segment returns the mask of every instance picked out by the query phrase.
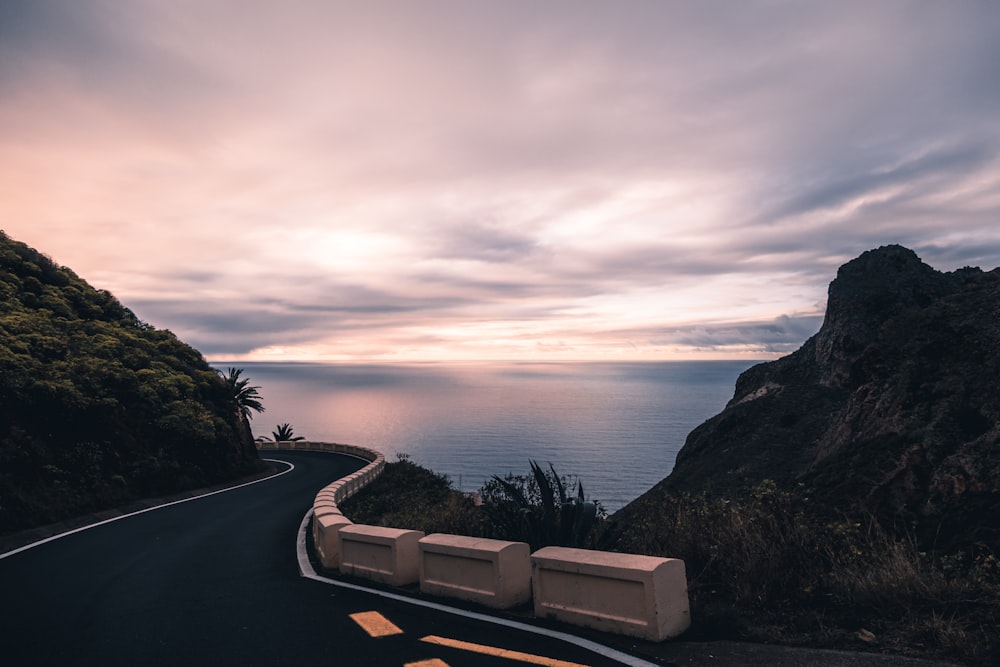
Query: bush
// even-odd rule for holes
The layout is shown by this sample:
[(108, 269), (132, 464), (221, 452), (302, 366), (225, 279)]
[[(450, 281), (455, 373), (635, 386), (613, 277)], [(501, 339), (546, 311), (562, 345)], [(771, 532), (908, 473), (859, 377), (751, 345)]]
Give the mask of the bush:
[(411, 461), (405, 456), (400, 456), (397, 461), (387, 463), (381, 475), (362, 491), (341, 504), (341, 510), (356, 523), (419, 530), (429, 534), (439, 532), (483, 536), (482, 514), (475, 505), (474, 498), (453, 489), (449, 478), (431, 471)]
[(578, 547), (592, 546), (598, 520), (606, 515), (599, 504), (585, 500), (582, 483), (578, 481), (575, 495), (567, 495), (568, 481), (558, 475), (552, 465), (547, 470), (530, 460), (531, 476), (509, 474), (503, 478), (494, 475), (480, 491), (483, 511), (487, 520), (487, 529), (490, 535), (502, 539), (527, 542), (533, 550), (552, 545)]
[(527, 542), (535, 549), (550, 544), (591, 545), (596, 536), (595, 523), (606, 514), (599, 504), (584, 502), (582, 485), (578, 485), (576, 497), (566, 495), (567, 480), (558, 477), (552, 467), (546, 472), (532, 462), (533, 475), (493, 478), (476, 495), (455, 491), (448, 476), (435, 473), (400, 455), (397, 461), (388, 463), (381, 476), (359, 493), (341, 504), (341, 510), (356, 523), (420, 530), (429, 533), (437, 532)]

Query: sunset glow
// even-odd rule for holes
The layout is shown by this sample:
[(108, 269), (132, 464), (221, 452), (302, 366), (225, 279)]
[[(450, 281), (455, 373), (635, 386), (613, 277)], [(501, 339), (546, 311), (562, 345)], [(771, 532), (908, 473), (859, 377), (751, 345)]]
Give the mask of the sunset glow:
[(1000, 4), (964, 2), (476, 2), (194, 1), (0, 0), (0, 228), (117, 296), (143, 320), (172, 331), (212, 359), (366, 361), (497, 359), (599, 359), (774, 358), (795, 349), (820, 326), (827, 286), (840, 264), (880, 244), (903, 243), (937, 269), (1000, 266)]

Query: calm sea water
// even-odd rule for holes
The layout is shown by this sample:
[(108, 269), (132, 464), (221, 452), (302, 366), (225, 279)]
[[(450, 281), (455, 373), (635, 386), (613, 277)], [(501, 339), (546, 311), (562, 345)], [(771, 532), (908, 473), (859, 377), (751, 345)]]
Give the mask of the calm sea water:
[[(528, 473), (530, 459), (553, 464), (559, 474), (581, 479), (588, 496), (598, 499), (613, 512), (657, 483), (669, 473), (689, 431), (719, 411), (732, 396), (737, 376), (755, 362), (716, 361), (712, 362), (561, 363), (362, 365), (301, 363), (236, 363), (260, 390), (266, 410), (252, 421), (255, 435), (269, 435), (279, 423), (290, 422), (297, 434), (311, 440), (349, 443), (378, 449), (392, 461), (397, 454), (407, 453), (415, 462), (450, 476), (456, 487), (474, 492), (493, 474)], [(212, 365), (224, 369), (228, 364), (221, 362)]]

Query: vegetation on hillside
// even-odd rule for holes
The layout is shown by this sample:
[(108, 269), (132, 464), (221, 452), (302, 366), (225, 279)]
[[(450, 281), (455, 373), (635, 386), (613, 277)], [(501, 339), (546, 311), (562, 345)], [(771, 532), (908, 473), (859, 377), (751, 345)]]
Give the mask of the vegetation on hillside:
[(508, 474), (504, 477), (493, 475), (479, 492), (487, 522), (493, 533), (505, 539), (527, 542), (533, 550), (551, 545), (575, 547), (592, 546), (599, 516), (607, 515), (599, 503), (586, 500), (582, 483), (578, 479), (575, 493), (569, 493), (568, 481), (559, 475), (550, 463), (547, 470), (534, 461), (529, 461), (531, 475)]
[(381, 475), (359, 493), (341, 503), (340, 509), (356, 523), (420, 530), (428, 534), (440, 532), (485, 537), (484, 518), (470, 495), (454, 490), (448, 477), (433, 472), (412, 462), (408, 457), (401, 455), (396, 462), (387, 462)]
[(46, 523), (139, 498), (229, 479), (257, 469), (259, 465), (245, 413), (226, 381), (209, 366), (200, 353), (176, 338), (171, 332), (144, 323), (107, 291), (94, 289), (68, 269), (0, 232), (0, 501), (0, 533)]
[(725, 638), (854, 649), (880, 650), (987, 665), (1000, 660), (1000, 559), (986, 544), (976, 543), (940, 551), (932, 544), (920, 544), (906, 527), (883, 526), (871, 516), (835, 517), (805, 494), (780, 488), (768, 479), (740, 497), (712, 497), (702, 494), (667, 494), (647, 498), (611, 520), (603, 535), (602, 548), (685, 560), (693, 615), (692, 638)]
[[(944, 553), (922, 548), (904, 532), (895, 534), (866, 517), (830, 519), (808, 498), (764, 481), (743, 498), (711, 498), (700, 494), (666, 495), (632, 508), (627, 517), (600, 518), (594, 545), (601, 549), (683, 559), (686, 565), (693, 623), (684, 639), (698, 641), (730, 639), (853, 650), (882, 651), (982, 665), (998, 664), (1000, 655), (1000, 559), (982, 544)], [(503, 534), (470, 496), (451, 489), (449, 479), (405, 460), (387, 464), (383, 477), (341, 505), (354, 522), (438, 532), (525, 540), (523, 535)], [(527, 501), (540, 516), (545, 510), (540, 496), (528, 494)], [(523, 503), (513, 499), (506, 510), (520, 513)]]
[(262, 398), (258, 391), (260, 387), (249, 384), (249, 378), (242, 377), (243, 369), (229, 367), (226, 372), (218, 371), (224, 380), (231, 399), (238, 409), (241, 415), (248, 420), (252, 419), (254, 412), (261, 413), (265, 411), (262, 402)]

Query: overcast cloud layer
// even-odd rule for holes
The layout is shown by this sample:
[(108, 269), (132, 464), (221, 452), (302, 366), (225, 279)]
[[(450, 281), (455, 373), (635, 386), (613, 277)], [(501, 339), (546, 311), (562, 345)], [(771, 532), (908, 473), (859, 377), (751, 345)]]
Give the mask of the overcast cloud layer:
[(393, 2), (149, 0), (0, 0), (0, 228), (117, 296), (143, 319), (173, 331), (213, 359), (644, 359), (778, 356), (794, 349), (820, 326), (827, 286), (839, 265), (872, 247), (900, 242), (940, 270), (1000, 266), (1000, 4), (982, 1), (914, 2), (422, 1)]

